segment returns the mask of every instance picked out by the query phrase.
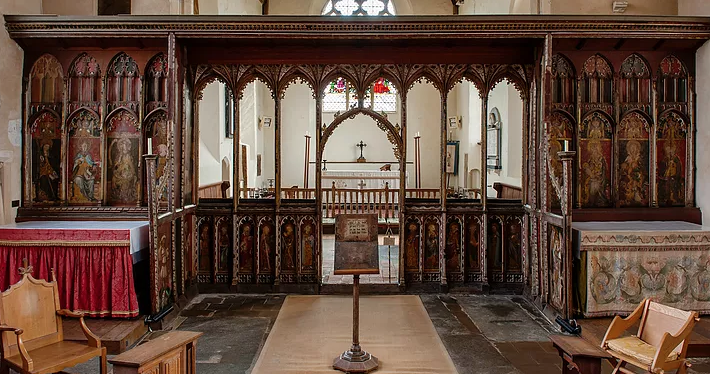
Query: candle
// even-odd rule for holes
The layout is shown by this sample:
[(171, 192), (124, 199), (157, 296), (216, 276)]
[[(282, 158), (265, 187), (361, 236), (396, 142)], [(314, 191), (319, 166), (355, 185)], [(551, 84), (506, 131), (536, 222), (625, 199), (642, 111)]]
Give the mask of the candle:
[(145, 153), (148, 154), (153, 154), (152, 149), (152, 138), (148, 137), (150, 138), (147, 138), (147, 149)]
[(563, 144), (562, 151), (568, 151), (569, 147), (568, 149), (568, 140), (563, 140)]
[(307, 131), (306, 130), (305, 136), (308, 137), (310, 136), (309, 132)]

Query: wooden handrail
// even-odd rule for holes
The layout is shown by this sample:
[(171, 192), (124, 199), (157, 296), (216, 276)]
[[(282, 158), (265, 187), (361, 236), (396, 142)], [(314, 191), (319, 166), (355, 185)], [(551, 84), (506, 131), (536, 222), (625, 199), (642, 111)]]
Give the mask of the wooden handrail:
[(222, 181), (197, 187), (198, 189), (198, 198), (227, 198), (227, 192), (230, 186), (230, 181)]

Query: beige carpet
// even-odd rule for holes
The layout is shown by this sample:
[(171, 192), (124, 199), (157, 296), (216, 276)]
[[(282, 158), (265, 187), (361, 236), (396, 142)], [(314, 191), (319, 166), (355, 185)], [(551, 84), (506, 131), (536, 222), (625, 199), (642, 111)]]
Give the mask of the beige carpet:
[[(339, 372), (332, 369), (333, 359), (352, 345), (352, 296), (288, 296), (282, 307), (254, 368), (251, 374), (306, 374)], [(380, 367), (375, 373), (398, 373), (457, 374), (456, 370), (437, 333), (419, 297), (412, 295), (396, 296), (374, 296), (360, 297), (360, 342), (362, 347), (380, 360)]]

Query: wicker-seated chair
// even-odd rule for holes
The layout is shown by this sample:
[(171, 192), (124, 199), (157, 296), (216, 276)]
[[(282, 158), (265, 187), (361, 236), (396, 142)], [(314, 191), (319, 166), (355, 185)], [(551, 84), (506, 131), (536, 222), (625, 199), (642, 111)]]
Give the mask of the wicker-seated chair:
[[(0, 329), (3, 357), (0, 363), (0, 374), (6, 374), (11, 369), (23, 374), (40, 374), (55, 373), (79, 363), (85, 362), (94, 357), (100, 357), (100, 374), (107, 374), (106, 348), (101, 346), (101, 340), (88, 329), (83, 319), (83, 314), (60, 309), (56, 280), (52, 271), (52, 282), (34, 279), (30, 274), (31, 268), (26, 265), (21, 271), (23, 274), (22, 279), (0, 295)], [(62, 316), (79, 318), (82, 329), (88, 341), (84, 344), (63, 340)]]
[[(645, 299), (627, 318), (615, 317), (609, 327), (600, 346), (613, 357), (610, 361), (615, 368), (612, 374), (622, 373), (629, 374), (636, 373), (624, 367), (629, 364), (653, 374), (660, 374), (670, 371), (675, 371), (679, 374), (685, 374), (690, 365), (686, 360), (686, 355), (689, 338), (693, 328), (699, 319), (697, 312), (688, 312), (664, 305)], [(621, 337), (622, 333), (640, 321), (639, 328), (637, 335)]]

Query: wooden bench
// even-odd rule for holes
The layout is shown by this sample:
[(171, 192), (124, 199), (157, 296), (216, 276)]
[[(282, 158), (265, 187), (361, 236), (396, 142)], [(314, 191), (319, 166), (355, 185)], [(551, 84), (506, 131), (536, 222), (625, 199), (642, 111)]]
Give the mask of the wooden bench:
[(113, 365), (113, 374), (196, 374), (196, 348), (197, 340), (202, 334), (201, 332), (179, 331), (171, 331), (112, 358), (108, 361)]
[(600, 348), (577, 336), (553, 335), (549, 337), (562, 359), (562, 374), (601, 374), (602, 359), (610, 359), (612, 356)]
[[(106, 357), (106, 348), (101, 346), (101, 340), (88, 329), (83, 319), (83, 314), (61, 309), (54, 271), (52, 271), (52, 282), (34, 279), (30, 274), (33, 269), (25, 263), (25, 267), (20, 269), (22, 279), (0, 295), (0, 333), (2, 337), (3, 358), (0, 362), (0, 374), (7, 374), (10, 368), (24, 374), (37, 374), (54, 373), (96, 357), (100, 356), (100, 374), (107, 374)], [(79, 318), (82, 330), (88, 340), (86, 344), (82, 344), (64, 340), (61, 316)]]
[(522, 188), (520, 187), (498, 182), (493, 183), (493, 187), (497, 192), (497, 198), (510, 199), (522, 199)]

